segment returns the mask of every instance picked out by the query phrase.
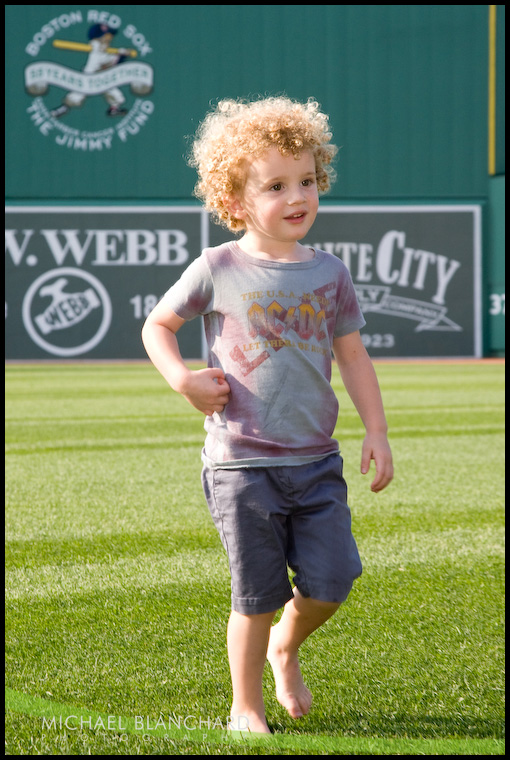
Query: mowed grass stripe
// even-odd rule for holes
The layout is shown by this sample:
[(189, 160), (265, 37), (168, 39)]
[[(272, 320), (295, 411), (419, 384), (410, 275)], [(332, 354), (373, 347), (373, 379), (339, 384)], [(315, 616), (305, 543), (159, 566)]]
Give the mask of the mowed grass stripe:
[(130, 588), (147, 590), (175, 585), (202, 583), (206, 577), (209, 584), (229, 583), (228, 567), (220, 550), (188, 550), (186, 554), (176, 553), (169, 557), (163, 557), (156, 555), (141, 556), (96, 564), (87, 563), (58, 566), (50, 565), (43, 565), (37, 568), (8, 571), (8, 597), (14, 599), (24, 597), (35, 598), (41, 596), (64, 596), (68, 598), (75, 594)]
[[(149, 589), (155, 586), (188, 583), (191, 579), (200, 584), (205, 577), (211, 583), (229, 583), (229, 575), (222, 549), (207, 549), (203, 547), (199, 550), (175, 551), (169, 557), (156, 553), (140, 554), (136, 557), (113, 560), (107, 556), (98, 564), (85, 557), (80, 564), (70, 563), (59, 565), (40, 565), (34, 568), (25, 567), (14, 570), (6, 570), (6, 599), (33, 598), (40, 596), (66, 596), (80, 593), (127, 587)], [(504, 557), (504, 536), (501, 529), (493, 528), (482, 532), (471, 529), (458, 528), (439, 533), (416, 532), (407, 536), (405, 544), (400, 537), (364, 539), (362, 552), (366, 557), (364, 564), (365, 572), (377, 572), (387, 568), (396, 568), (403, 572), (408, 565), (433, 564), (439, 571), (446, 557), (454, 556), (466, 563), (477, 563), (491, 556)]]
[(101, 442), (83, 440), (79, 443), (56, 442), (50, 445), (45, 445), (41, 443), (33, 444), (28, 448), (22, 445), (9, 447), (5, 454), (23, 456), (35, 454), (39, 455), (50, 454), (57, 452), (100, 452), (141, 449), (172, 449), (188, 447), (192, 447), (196, 450), (199, 439), (194, 437), (187, 441), (176, 441), (165, 438), (157, 439), (152, 438), (148, 440), (138, 439), (120, 441), (116, 439), (110, 440), (106, 439)]
[[(33, 443), (29, 446), (25, 444), (7, 444), (5, 452), (7, 456), (17, 455), (50, 454), (54, 452), (77, 451), (115, 451), (129, 449), (171, 449), (185, 447), (196, 447), (201, 445), (203, 437), (195, 435), (183, 438), (178, 441), (168, 437), (134, 438), (113, 439), (103, 438), (100, 443), (95, 439), (82, 438), (79, 443), (63, 440), (59, 441), (54, 439), (50, 445), (40, 441)], [(441, 438), (471, 434), (487, 435), (504, 433), (505, 424), (451, 425), (446, 424), (439, 426), (403, 426), (392, 430), (392, 439), (415, 436)], [(359, 433), (343, 431), (342, 440), (354, 439), (359, 440)]]

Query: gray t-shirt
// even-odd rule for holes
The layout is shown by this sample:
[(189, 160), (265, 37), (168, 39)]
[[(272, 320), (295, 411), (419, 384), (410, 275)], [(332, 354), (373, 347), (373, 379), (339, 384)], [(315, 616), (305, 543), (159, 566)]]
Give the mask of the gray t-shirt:
[(337, 441), (332, 438), (338, 415), (338, 403), (331, 385), (331, 352), (333, 338), (353, 333), (365, 324), (348, 270), (339, 258), (317, 249), (313, 259), (303, 262), (280, 262), (255, 258), (243, 252), (234, 241), (203, 251), (164, 296), (164, 302), (180, 317), (188, 321), (202, 314), (209, 351), (208, 366), (223, 369), (231, 390), (231, 398), (223, 411), (205, 419), (207, 435), (202, 456), (208, 467), (229, 468), (248, 466), (296, 465), (318, 460), (339, 450)]

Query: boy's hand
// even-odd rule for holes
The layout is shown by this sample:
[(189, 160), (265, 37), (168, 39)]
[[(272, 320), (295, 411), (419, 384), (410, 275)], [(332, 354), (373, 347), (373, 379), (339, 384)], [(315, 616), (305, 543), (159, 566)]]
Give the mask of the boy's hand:
[(390, 483), (393, 478), (393, 466), (391, 450), (385, 433), (367, 433), (363, 443), (361, 463), (361, 473), (366, 474), (369, 470), (371, 460), (375, 460), (376, 474), (371, 486), (372, 492), (378, 492), (384, 489)]
[(218, 368), (209, 368), (195, 371), (189, 371), (178, 390), (188, 401), (193, 406), (198, 410), (207, 416), (211, 416), (215, 412), (222, 412), (229, 399), (230, 387), (222, 370)]

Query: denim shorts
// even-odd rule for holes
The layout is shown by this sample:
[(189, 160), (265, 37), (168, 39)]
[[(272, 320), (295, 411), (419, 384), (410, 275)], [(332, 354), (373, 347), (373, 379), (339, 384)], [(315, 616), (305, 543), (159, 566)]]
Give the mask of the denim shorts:
[(203, 468), (202, 482), (210, 511), (228, 556), (232, 586), (232, 609), (242, 614), (259, 614), (277, 610), (293, 597), (288, 568), (294, 573), (293, 580), (302, 596), (324, 601), (341, 603), (347, 598), (355, 579), (361, 575), (362, 567), (356, 544), (351, 531), (351, 514), (347, 504), (347, 487), (342, 475), (343, 461), (339, 453), (306, 465), (221, 469)]

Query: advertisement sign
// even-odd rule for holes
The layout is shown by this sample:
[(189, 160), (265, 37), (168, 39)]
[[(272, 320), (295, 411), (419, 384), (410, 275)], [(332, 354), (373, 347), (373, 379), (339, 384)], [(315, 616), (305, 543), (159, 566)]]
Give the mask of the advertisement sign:
[[(233, 236), (210, 221), (207, 213), (197, 206), (147, 207), (107, 206), (6, 207), (6, 359), (146, 359), (139, 333), (148, 313), (204, 247), (220, 244)], [(361, 334), (371, 357), (452, 357), (481, 356), (481, 210), (478, 205), (429, 206), (323, 206), (305, 244), (322, 249), (342, 259), (350, 271), (367, 324)], [(183, 327), (179, 337), (184, 358), (204, 357), (202, 320), (194, 320)]]
[(367, 324), (362, 334), (366, 346), (372, 356), (417, 357), (482, 356), (481, 320), (481, 207), (432, 206), (374, 207), (345, 208), (340, 214), (325, 207), (321, 216), (319, 246), (340, 257), (349, 268)]

